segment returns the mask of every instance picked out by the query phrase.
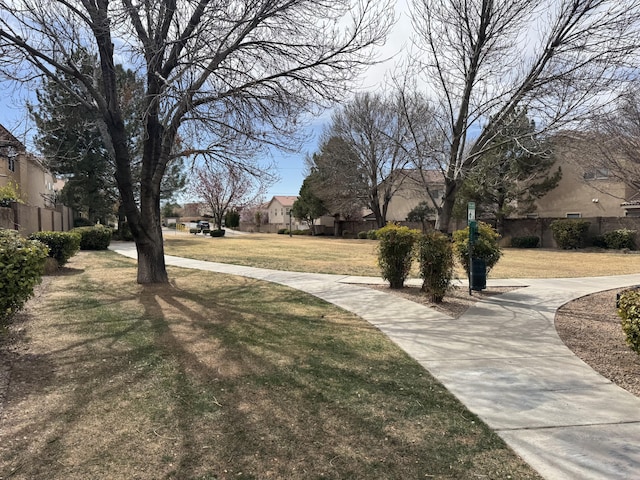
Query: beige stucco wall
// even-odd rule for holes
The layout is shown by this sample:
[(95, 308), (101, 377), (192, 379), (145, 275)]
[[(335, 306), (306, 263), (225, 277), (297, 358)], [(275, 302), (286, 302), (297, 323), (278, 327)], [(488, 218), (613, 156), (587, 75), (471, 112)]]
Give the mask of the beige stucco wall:
[(625, 211), (620, 205), (630, 193), (629, 189), (621, 182), (610, 179), (602, 179), (584, 180), (585, 169), (569, 159), (561, 164), (562, 172), (562, 178), (557, 187), (536, 202), (538, 207), (536, 212), (540, 218), (566, 217), (572, 214), (578, 214), (582, 217), (625, 217)]

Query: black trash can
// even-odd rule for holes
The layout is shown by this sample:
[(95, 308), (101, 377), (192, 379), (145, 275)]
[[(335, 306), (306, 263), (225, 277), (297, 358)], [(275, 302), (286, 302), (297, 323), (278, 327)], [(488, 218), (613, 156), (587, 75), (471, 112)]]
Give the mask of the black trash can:
[(486, 289), (486, 263), (484, 259), (476, 258), (472, 258), (471, 267), (471, 284), (470, 289), (476, 291), (480, 291)]

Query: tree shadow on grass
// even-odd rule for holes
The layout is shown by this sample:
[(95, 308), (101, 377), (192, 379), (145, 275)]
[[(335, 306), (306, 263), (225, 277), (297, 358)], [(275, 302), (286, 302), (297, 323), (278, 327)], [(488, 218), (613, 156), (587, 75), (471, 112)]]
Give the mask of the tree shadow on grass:
[[(55, 339), (55, 347), (24, 355), (12, 383), (11, 418), (4, 417), (0, 450), (3, 472), (17, 478), (219, 478), (417, 478), (417, 472), (465, 478), (476, 458), (490, 452), (500, 466), (510, 455), (499, 441), (425, 372), (365, 322), (336, 310), (326, 310), (318, 299), (281, 287), (261, 287), (258, 281), (214, 282), (193, 292), (176, 286), (146, 287), (139, 291), (106, 293), (100, 300), (88, 298), (82, 307), (83, 317), (33, 324)], [(527, 470), (517, 478), (532, 478)], [(490, 465), (473, 472), (492, 471)]]

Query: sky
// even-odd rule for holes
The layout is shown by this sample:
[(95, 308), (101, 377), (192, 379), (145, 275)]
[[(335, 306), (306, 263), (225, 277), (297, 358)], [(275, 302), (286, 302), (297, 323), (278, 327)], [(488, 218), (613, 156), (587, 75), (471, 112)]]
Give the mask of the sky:
[[(329, 121), (331, 112), (327, 111), (317, 118), (310, 119), (305, 128), (304, 134), (309, 139), (302, 145), (299, 153), (284, 153), (277, 151), (272, 151), (272, 158), (277, 167), (277, 174), (279, 179), (267, 192), (265, 196), (267, 201), (274, 195), (297, 195), (305, 176), (305, 170), (304, 159), (307, 154), (311, 154), (317, 150), (320, 136), (325, 126)], [(377, 53), (379, 60), (388, 59), (387, 61), (371, 66), (362, 76), (356, 90), (374, 90), (382, 87), (386, 73), (390, 71), (407, 46), (410, 29), (410, 22), (406, 14), (407, 8), (407, 0), (401, 0), (396, 3), (396, 10), (397, 22), (394, 26), (384, 46), (380, 47)], [(36, 129), (29, 122), (24, 105), (26, 100), (33, 97), (34, 93), (30, 90), (28, 85), (16, 88), (6, 84), (0, 83), (0, 122), (31, 149), (30, 138)]]

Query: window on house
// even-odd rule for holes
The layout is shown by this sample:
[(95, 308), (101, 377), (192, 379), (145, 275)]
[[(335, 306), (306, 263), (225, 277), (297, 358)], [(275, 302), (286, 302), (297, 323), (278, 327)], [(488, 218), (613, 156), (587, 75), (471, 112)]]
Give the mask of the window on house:
[(284, 215), (284, 208), (281, 208), (281, 215)]
[(567, 213), (566, 216), (566, 218), (581, 218), (581, 213)]
[(8, 163), (8, 170), (14, 172), (15, 172), (15, 159), (11, 157), (10, 157), (7, 159)]

